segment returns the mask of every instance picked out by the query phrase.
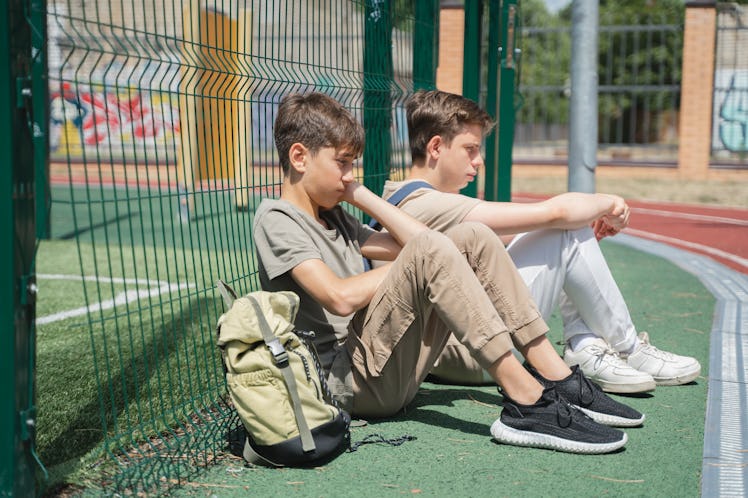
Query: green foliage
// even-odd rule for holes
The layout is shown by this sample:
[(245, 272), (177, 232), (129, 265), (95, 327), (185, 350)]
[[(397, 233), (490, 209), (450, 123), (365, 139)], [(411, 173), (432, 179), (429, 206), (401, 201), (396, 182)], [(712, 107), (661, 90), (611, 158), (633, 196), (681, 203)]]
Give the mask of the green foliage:
[(543, 0), (521, 0), (520, 21), (522, 27), (528, 29), (521, 31), (518, 46), (521, 50), (520, 71), (522, 102), (519, 111), (518, 122), (527, 123), (560, 123), (568, 121), (568, 99), (564, 98), (562, 89), (568, 82), (570, 65), (571, 49), (567, 25), (557, 16), (549, 13)]
[[(601, 91), (599, 95), (600, 142), (649, 142), (656, 139), (659, 131), (657, 118), (661, 113), (676, 109), (679, 103), (674, 96), (681, 79), (682, 39), (685, 9), (681, 0), (635, 0), (628, 2), (601, 0), (599, 18), (598, 78), (600, 86), (615, 87), (616, 91), (611, 92)], [(541, 0), (523, 0), (521, 13), (523, 26), (521, 90), (524, 98), (524, 104), (518, 116), (518, 122), (530, 124), (559, 124), (568, 122), (569, 102), (567, 98), (571, 63), (571, 28), (572, 6), (568, 5), (556, 15), (548, 13)]]

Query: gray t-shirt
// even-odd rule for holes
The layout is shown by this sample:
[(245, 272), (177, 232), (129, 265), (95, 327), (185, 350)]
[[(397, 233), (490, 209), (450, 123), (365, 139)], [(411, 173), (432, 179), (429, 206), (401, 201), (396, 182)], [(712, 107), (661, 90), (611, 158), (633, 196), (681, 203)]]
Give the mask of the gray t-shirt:
[(259, 263), (259, 275), (262, 288), (267, 291), (287, 290), (295, 292), (300, 298), (300, 307), (295, 323), (298, 329), (314, 331), (316, 335), (315, 341), (323, 368), (328, 371), (334, 356), (333, 348), (337, 342), (345, 339), (350, 316), (342, 317), (329, 313), (298, 285), (291, 276), (290, 271), (299, 264), (309, 259), (320, 259), (341, 279), (359, 274), (364, 271), (360, 247), (374, 231), (338, 206), (321, 212), (320, 216), (330, 228), (326, 229), (310, 216), (284, 200), (264, 199), (256, 211), (253, 229), (253, 235)]

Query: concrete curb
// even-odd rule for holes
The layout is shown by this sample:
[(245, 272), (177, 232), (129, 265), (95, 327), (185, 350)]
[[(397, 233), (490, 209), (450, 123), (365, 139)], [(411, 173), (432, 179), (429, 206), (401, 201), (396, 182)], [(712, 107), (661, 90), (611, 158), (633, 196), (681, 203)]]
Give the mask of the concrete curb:
[(701, 494), (704, 498), (716, 496), (748, 497), (748, 400), (748, 276), (733, 270), (705, 256), (692, 253), (663, 244), (623, 234), (607, 240), (667, 259), (680, 268), (696, 276), (716, 298), (714, 318), (710, 339), (707, 407), (705, 423)]

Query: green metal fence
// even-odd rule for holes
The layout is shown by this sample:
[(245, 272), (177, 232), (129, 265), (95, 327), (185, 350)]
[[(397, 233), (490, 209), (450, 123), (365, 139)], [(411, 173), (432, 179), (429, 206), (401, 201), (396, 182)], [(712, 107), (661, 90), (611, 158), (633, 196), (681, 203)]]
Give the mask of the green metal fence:
[[(227, 433), (240, 424), (224, 401), (225, 385), (213, 333), (223, 306), (213, 284), (222, 277), (243, 293), (258, 288), (251, 227), (254, 210), (262, 198), (278, 194), (281, 178), (272, 141), (272, 126), (278, 102), (287, 93), (319, 90), (338, 99), (365, 123), (367, 146), (356, 172), (377, 193), (387, 177), (399, 177), (410, 162), (403, 102), (415, 89), (434, 87), (438, 56), (439, 3), (435, 0), (311, 0), (301, 1), (215, 0), (9, 0), (0, 12), (0, 91), (4, 104), (0, 115), (5, 193), (1, 197), (6, 260), (2, 311), (13, 332), (4, 335), (0, 366), (6, 401), (0, 413), (4, 428), (0, 494), (27, 495), (65, 483), (109, 493), (160, 493), (226, 454)], [(510, 50), (499, 57), (498, 44), (514, 41), (498, 34), (500, 22), (510, 26), (514, 2), (468, 0), (466, 26), (481, 26), (465, 45), (465, 68), (468, 97), (483, 100), (511, 138), (514, 106), (501, 112), (498, 81), (513, 94), (514, 74)], [(511, 141), (494, 134), (487, 145), (487, 168), (497, 168), (499, 142), (509, 143), (502, 155), (511, 155)], [(492, 179), (486, 197), (500, 196)]]
[(0, 281), (0, 319), (3, 325), (0, 337), (0, 386), (0, 424), (3, 428), (0, 438), (0, 496), (29, 496), (35, 489), (36, 454), (33, 446), (36, 428), (36, 403), (34, 388), (35, 347), (33, 329), (36, 289), (34, 279), (33, 258), (35, 242), (34, 144), (42, 141), (44, 122), (35, 121), (40, 117), (36, 108), (32, 107), (31, 96), (37, 89), (32, 82), (32, 69), (38, 61), (28, 48), (37, 46), (38, 38), (26, 21), (30, 15), (29, 3), (5, 2), (0, 7), (0, 227), (4, 234), (0, 243), (0, 254), (3, 260)]
[(109, 1), (47, 0), (50, 162), (41, 171), (49, 179), (49, 204), (38, 211), (42, 239), (37, 256), (37, 277), (41, 297), (37, 308), (39, 420), (37, 447), (53, 478), (105, 486), (121, 491), (147, 491), (177, 483), (211, 461), (226, 447), (226, 432), (238, 423), (223, 401), (225, 389), (220, 361), (213, 339), (215, 323), (223, 308), (213, 282), (222, 277), (243, 293), (258, 287), (250, 226), (255, 208), (263, 197), (277, 195), (281, 179), (271, 132), (278, 101), (286, 93), (317, 90), (332, 94), (365, 123), (367, 146), (358, 171), (367, 185), (378, 192), (387, 176), (405, 169), (409, 160), (403, 102), (415, 88), (434, 86), (439, 3), (433, 0), (403, 2), (330, 0), (288, 1), (216, 0), (208, 2), (164, 0)]

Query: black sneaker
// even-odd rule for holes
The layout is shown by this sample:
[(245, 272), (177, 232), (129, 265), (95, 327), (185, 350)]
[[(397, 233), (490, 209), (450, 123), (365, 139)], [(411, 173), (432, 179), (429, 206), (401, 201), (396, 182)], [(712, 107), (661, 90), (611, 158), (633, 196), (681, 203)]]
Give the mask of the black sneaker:
[(621, 431), (599, 424), (561, 398), (554, 387), (547, 387), (540, 398), (534, 405), (522, 405), (513, 401), (504, 393), (503, 409), (501, 415), (491, 426), (491, 434), (496, 441), (506, 444), (544, 448), (573, 453), (598, 454), (611, 452), (623, 447), (627, 441), (627, 435)]
[(560, 396), (574, 406), (578, 408), (598, 423), (619, 427), (632, 427), (639, 426), (645, 421), (645, 415), (626, 405), (614, 400), (604, 393), (600, 387), (585, 376), (579, 366), (571, 366), (572, 374), (566, 378), (558, 381), (551, 381), (543, 377), (534, 368), (527, 366), (531, 374), (545, 387), (555, 386)]

